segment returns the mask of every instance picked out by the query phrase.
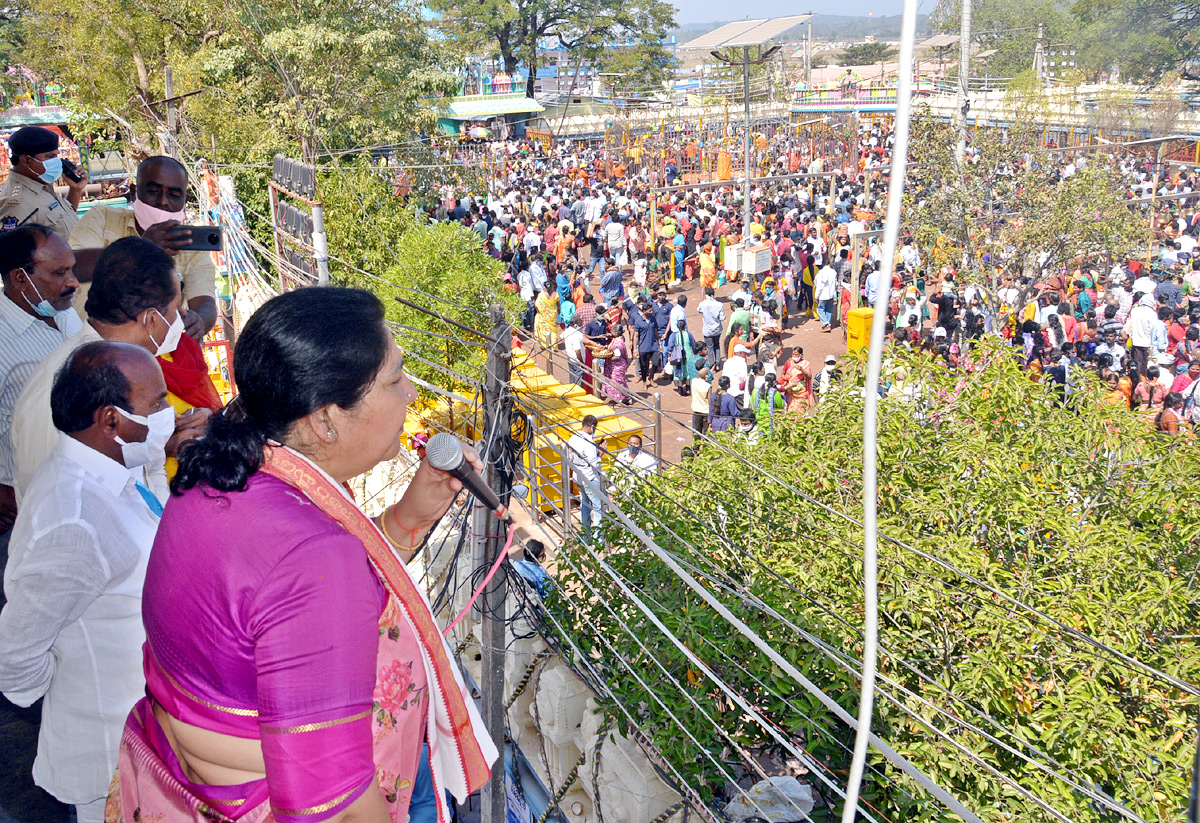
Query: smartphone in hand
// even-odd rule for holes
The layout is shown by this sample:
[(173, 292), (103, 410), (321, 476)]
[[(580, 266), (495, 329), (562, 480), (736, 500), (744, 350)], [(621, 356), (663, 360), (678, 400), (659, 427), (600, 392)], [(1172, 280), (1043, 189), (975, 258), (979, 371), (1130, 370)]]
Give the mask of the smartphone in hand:
[(183, 247), (179, 251), (220, 251), (222, 247), (222, 232), (220, 226), (194, 226), (182, 225), (176, 227), (171, 231), (186, 230), (192, 241), (190, 245)]
[(77, 166), (73, 162), (66, 158), (62, 158), (62, 168), (63, 174), (69, 181), (77, 183), (83, 179), (78, 172)]

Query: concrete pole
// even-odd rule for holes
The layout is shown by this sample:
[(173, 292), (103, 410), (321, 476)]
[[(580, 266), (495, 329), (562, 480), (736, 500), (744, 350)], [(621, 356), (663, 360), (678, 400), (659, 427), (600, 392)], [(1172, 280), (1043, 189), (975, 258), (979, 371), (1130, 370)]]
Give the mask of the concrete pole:
[(750, 56), (750, 47), (746, 45), (743, 50), (744, 96), (745, 130), (745, 142), (744, 146), (745, 162), (743, 240), (747, 239), (748, 228), (751, 221), (752, 209), (750, 200), (751, 182), (751, 144), (752, 140), (750, 114), (750, 82), (749, 78)]
[(313, 228), (312, 240), (315, 253), (315, 260), (317, 268), (318, 286), (329, 286), (328, 247), (324, 221), (323, 208), (320, 204), (312, 206)]
[[(480, 710), (487, 733), (502, 754), (481, 794), (481, 823), (504, 823), (507, 813), (506, 783), (504, 764), (505, 738), (505, 600), (506, 590), (505, 571), (502, 566), (483, 594), (481, 622), (482, 645)], [(483, 388), (483, 405), (485, 417), (485, 443), (499, 443), (491, 434), (496, 431), (502, 438), (509, 430), (511, 404), (503, 393), (510, 376), (511, 360), (510, 341), (503, 307), (496, 304), (490, 307), (493, 340), (489, 347), (487, 379)], [(504, 524), (485, 507), (477, 504), (473, 512), (474, 552), (475, 568), (490, 567), (503, 547)], [(481, 456), (485, 464), (484, 480), (507, 505), (512, 477), (501, 459), (499, 445), (494, 445)]]
[(178, 117), (176, 105), (174, 100), (173, 73), (173, 67), (169, 65), (164, 67), (164, 91), (167, 109), (167, 128), (169, 145), (166, 152), (172, 157), (178, 160)]
[(967, 118), (969, 82), (972, 17), (972, 0), (962, 0), (961, 11), (959, 78), (956, 102), (956, 111), (958, 139), (955, 152), (956, 158), (960, 165), (965, 155), (965, 150), (967, 127)]
[(806, 90), (810, 90), (812, 81), (811, 73), (812, 69), (812, 11), (807, 22), (807, 29), (805, 42), (804, 61), (805, 80)]

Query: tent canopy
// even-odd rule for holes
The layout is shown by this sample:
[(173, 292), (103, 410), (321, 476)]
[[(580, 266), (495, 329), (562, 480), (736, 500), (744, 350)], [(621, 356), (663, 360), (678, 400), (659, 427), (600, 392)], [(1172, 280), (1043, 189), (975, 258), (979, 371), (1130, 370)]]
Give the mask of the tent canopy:
[(464, 96), (452, 98), (449, 102), (448, 111), (440, 116), (447, 119), (458, 120), (476, 120), (509, 114), (530, 113), (538, 113), (544, 111), (544, 106), (523, 94), (496, 94)]

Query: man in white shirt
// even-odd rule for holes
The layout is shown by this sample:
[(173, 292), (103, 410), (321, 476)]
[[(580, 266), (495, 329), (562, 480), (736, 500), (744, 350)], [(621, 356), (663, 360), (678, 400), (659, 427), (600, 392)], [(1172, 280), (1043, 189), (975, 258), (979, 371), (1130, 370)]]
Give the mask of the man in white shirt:
[(94, 265), (104, 248), (121, 237), (141, 236), (157, 244), (176, 259), (176, 267), (183, 281), (183, 296), (189, 310), (186, 316), (186, 332), (199, 342), (217, 321), (215, 266), (210, 252), (190, 251), (191, 235), (180, 226), (185, 221), (188, 196), (188, 172), (182, 164), (168, 156), (154, 156), (143, 161), (138, 167), (134, 201), (130, 209), (116, 206), (95, 205), (85, 214), (71, 234), (70, 241), (77, 254), (76, 273), (81, 283), (74, 306), (82, 317)]
[(604, 199), (592, 191), (584, 200), (584, 208), (583, 213), (585, 223), (593, 223), (599, 221), (602, 215), (605, 203)]
[(594, 436), (598, 423), (597, 417), (589, 414), (582, 417), (581, 430), (572, 434), (567, 443), (568, 454), (580, 493), (581, 507), (581, 526), (586, 536), (597, 537), (603, 509), (602, 478), (599, 449), (595, 441)]
[(831, 332), (833, 311), (837, 290), (837, 271), (827, 263), (818, 270), (814, 280), (814, 298), (817, 303), (817, 312), (822, 325), (822, 331), (826, 333)]
[(900, 252), (900, 256), (906, 268), (909, 272), (915, 272), (920, 266), (920, 255), (918, 250), (913, 242), (912, 238), (905, 238)]
[(11, 429), (14, 409), (21, 391), (36, 368), (59, 344), (79, 331), (83, 323), (71, 307), (78, 284), (73, 272), (75, 257), (64, 237), (43, 225), (27, 224), (0, 235), (0, 275), (3, 281), (3, 292), (0, 296), (0, 558), (17, 511), (15, 492), (13, 487), (14, 457)]
[[(880, 286), (884, 281), (883, 273), (876, 267), (867, 276), (865, 280), (865, 294), (868, 306), (874, 307), (879, 290), (885, 286)], [(888, 277), (886, 286), (889, 296), (884, 298), (884, 306), (886, 307), (890, 298), (890, 293), (891, 279)]]
[[(88, 319), (80, 331), (52, 351), (31, 376), (19, 398), (13, 415), (14, 483), (19, 504), (37, 468), (51, 453), (59, 437), (50, 414), (50, 395), (55, 376), (72, 351), (85, 343), (104, 340), (134, 344), (156, 356), (174, 353), (185, 325), (180, 281), (172, 258), (162, 249), (141, 237), (122, 238), (105, 249), (96, 265), (93, 282), (99, 287), (90, 292), (86, 305)], [(210, 410), (191, 408), (176, 418), (176, 431), (167, 447), (167, 455), (173, 457), (181, 444), (205, 433)], [(160, 462), (147, 466), (145, 484), (164, 502), (168, 493), (165, 465)]]
[(824, 366), (813, 379), (813, 391), (816, 393), (818, 402), (823, 401), (831, 390), (835, 379), (835, 373), (837, 369), (837, 360), (835, 355), (830, 354), (825, 357)]
[(55, 450), (34, 475), (18, 516), (3, 584), (9, 599), (0, 615), (0, 690), (17, 705), (27, 706), (44, 697), (37, 755), (33, 769), (34, 782), (64, 803), (75, 805), (78, 823), (100, 823), (126, 716), (144, 690), (141, 649), (144, 641), (140, 604), (146, 564), (162, 510), (158, 500), (138, 482), (133, 470), (161, 452), (172, 423), (165, 382), (156, 360), (142, 348), (121, 343), (93, 342), (74, 352), (56, 379), (51, 399), (53, 420), (62, 433)]
[(1152, 295), (1157, 287), (1158, 283), (1147, 274), (1142, 274), (1133, 282), (1132, 291), (1135, 295), (1139, 293)]
[(677, 297), (675, 305), (670, 310), (668, 325), (668, 329), (673, 331), (679, 328), (679, 324), (682, 320), (686, 329), (687, 321), (686, 311), (687, 299), (687, 295), (682, 294)]
[(925, 298), (921, 296), (915, 286), (909, 286), (905, 292), (904, 300), (901, 302), (895, 324), (896, 329), (913, 329), (919, 339), (922, 323)]
[(567, 323), (561, 335), (568, 364), (571, 383), (578, 385), (582, 384), (585, 359), (584, 348), (584, 337), (580, 324), (578, 316), (572, 316), (571, 320)]
[(1131, 361), (1139, 377), (1144, 377), (1149, 360), (1155, 327), (1158, 321), (1155, 301), (1151, 293), (1142, 293), (1135, 287), (1135, 304), (1127, 321), (1128, 333), (1131, 345)]
[(740, 298), (744, 306), (749, 306), (752, 301), (752, 297), (751, 293), (746, 287), (746, 282), (738, 282), (738, 289), (729, 294), (729, 301), (731, 305), (735, 305)]
[(742, 395), (749, 403), (748, 382), (748, 366), (747, 357), (752, 351), (749, 346), (738, 344), (734, 350), (734, 355), (726, 360), (722, 367), (722, 376), (729, 378), (730, 384), (729, 393), (735, 396)]
[(617, 266), (625, 266), (628, 262), (626, 231), (624, 224), (619, 217), (614, 217), (604, 228), (606, 245), (609, 257), (613, 259)]
[(517, 276), (517, 282), (521, 299), (531, 305), (534, 297), (533, 281), (529, 266), (529, 262), (526, 260)]
[(634, 481), (640, 478), (656, 474), (658, 467), (658, 461), (654, 456), (643, 450), (643, 441), (641, 435), (633, 434), (628, 437), (627, 448), (616, 457), (616, 466), (619, 471), (618, 483), (624, 488), (632, 486)]
[(725, 322), (727, 318), (723, 304), (715, 298), (715, 290), (711, 287), (705, 287), (705, 299), (700, 302), (697, 309), (702, 319), (702, 335), (710, 353), (710, 361), (718, 364), (722, 362), (721, 337)]

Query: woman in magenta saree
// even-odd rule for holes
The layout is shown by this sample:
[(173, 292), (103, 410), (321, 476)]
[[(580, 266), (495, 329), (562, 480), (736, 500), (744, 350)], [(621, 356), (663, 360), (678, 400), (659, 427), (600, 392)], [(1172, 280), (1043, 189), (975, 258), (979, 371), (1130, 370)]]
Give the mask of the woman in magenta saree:
[(422, 463), (401, 500), (373, 522), (363, 514), (344, 487), (347, 480), (396, 455), (411, 390), (400, 351), (383, 325), (383, 305), (366, 291), (311, 287), (273, 298), (250, 319), (236, 348), (234, 366), (242, 394), (212, 421), (208, 436), (183, 454), (151, 556), (143, 597), (147, 693), (128, 718), (107, 815), (110, 823), (194, 821), (448, 821), (446, 789), (461, 799), (485, 782), (497, 751), (487, 737), (427, 602), (402, 565), (445, 511), (461, 484)]

